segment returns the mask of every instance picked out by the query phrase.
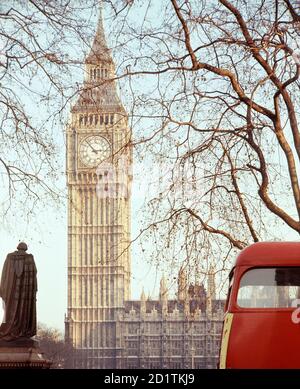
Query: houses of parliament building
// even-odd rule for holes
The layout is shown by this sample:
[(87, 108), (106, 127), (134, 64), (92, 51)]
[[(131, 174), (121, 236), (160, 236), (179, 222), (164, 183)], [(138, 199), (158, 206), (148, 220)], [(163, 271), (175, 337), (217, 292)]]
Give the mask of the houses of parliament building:
[(130, 198), (132, 151), (130, 144), (131, 134), (126, 113), (117, 92), (115, 81), (115, 68), (111, 53), (106, 42), (101, 14), (94, 40), (89, 54), (85, 60), (85, 78), (80, 95), (71, 109), (71, 117), (66, 129), (66, 169), (68, 193), (68, 303), (65, 325), (66, 341), (73, 346), (74, 350), (70, 367), (93, 369), (150, 368), (154, 369), (181, 368), (215, 368), (217, 363), (223, 316), (223, 301), (216, 299), (213, 270), (209, 273), (206, 288), (201, 284), (189, 284), (185, 270), (181, 269), (178, 276), (178, 291), (175, 299), (168, 298), (168, 286), (164, 277), (160, 283), (159, 299), (151, 300), (142, 293), (139, 301), (130, 299), (131, 260), (130, 255), (130, 223), (131, 219)]

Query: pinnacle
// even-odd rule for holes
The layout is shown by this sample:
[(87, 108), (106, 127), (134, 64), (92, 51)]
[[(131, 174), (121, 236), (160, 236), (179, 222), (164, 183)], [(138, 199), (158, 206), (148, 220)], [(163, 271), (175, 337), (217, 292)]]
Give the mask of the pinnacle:
[(85, 61), (87, 63), (94, 64), (98, 64), (102, 62), (112, 62), (112, 58), (110, 52), (110, 51), (107, 45), (105, 34), (103, 23), (102, 8), (100, 2), (100, 7), (99, 18), (98, 20), (96, 33), (94, 39), (91, 50)]
[(140, 297), (141, 301), (145, 301), (146, 300), (145, 291), (144, 293), (144, 288), (142, 288), (142, 290), (141, 299)]

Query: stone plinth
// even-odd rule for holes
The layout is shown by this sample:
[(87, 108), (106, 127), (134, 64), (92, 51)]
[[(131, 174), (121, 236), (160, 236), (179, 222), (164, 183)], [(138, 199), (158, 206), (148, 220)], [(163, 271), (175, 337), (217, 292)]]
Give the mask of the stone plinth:
[(38, 342), (31, 339), (19, 339), (14, 341), (8, 341), (0, 340), (0, 369), (49, 369), (51, 365), (51, 362), (45, 359), (39, 347)]

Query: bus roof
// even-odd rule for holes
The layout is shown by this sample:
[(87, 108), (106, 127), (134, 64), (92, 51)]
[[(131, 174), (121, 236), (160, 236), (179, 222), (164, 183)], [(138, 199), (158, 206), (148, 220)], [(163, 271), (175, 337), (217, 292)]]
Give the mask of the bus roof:
[(242, 250), (237, 257), (236, 261), (235, 266), (273, 266), (293, 266), (300, 265), (300, 242), (259, 242), (251, 245)]

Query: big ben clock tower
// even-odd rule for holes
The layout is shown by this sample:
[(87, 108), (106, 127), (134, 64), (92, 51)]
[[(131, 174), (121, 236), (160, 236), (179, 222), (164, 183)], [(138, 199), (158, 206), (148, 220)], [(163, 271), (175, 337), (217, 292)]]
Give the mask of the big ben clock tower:
[(127, 122), (127, 115), (117, 94), (115, 82), (115, 69), (111, 54), (106, 43), (101, 14), (91, 50), (85, 61), (85, 79), (81, 94), (71, 110), (71, 118), (66, 130), (67, 156), (68, 218), (68, 309), (66, 317), (66, 339), (74, 346), (73, 368), (116, 368), (119, 347), (116, 320), (124, 308), (124, 301), (130, 299), (130, 253), (128, 249), (130, 238), (130, 186), (131, 178), (129, 170), (131, 163), (130, 132)]

